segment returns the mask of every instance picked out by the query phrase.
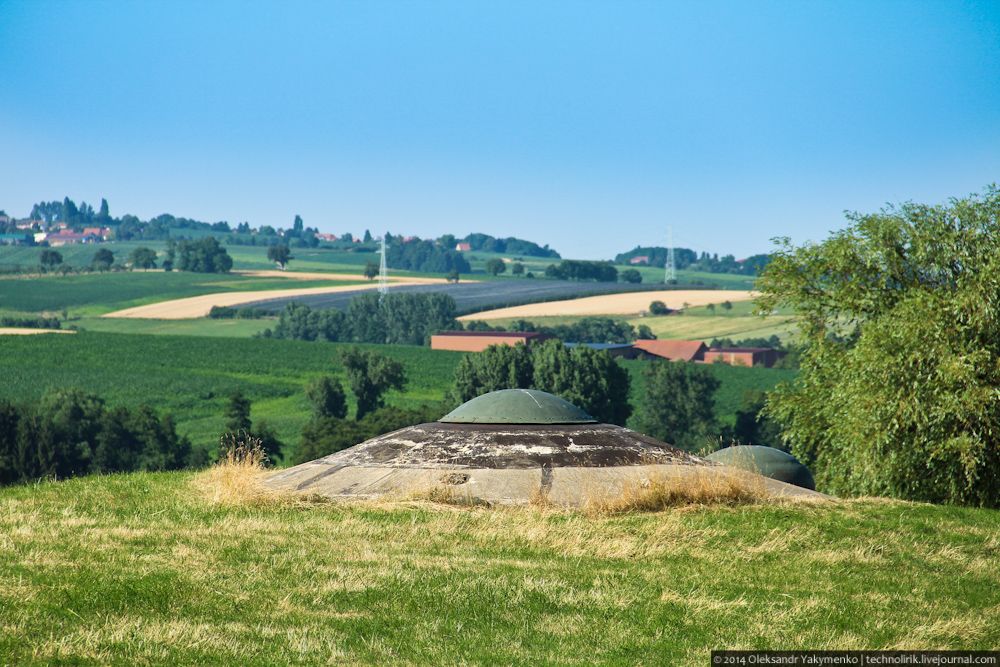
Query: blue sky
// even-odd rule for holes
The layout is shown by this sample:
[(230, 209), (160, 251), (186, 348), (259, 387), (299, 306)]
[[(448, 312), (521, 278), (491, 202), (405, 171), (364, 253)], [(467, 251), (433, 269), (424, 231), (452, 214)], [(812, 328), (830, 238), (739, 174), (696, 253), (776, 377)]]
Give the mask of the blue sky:
[(637, 245), (662, 244), (669, 224), (678, 245), (740, 255), (768, 251), (773, 235), (816, 241), (843, 224), (844, 209), (868, 211), (903, 200), (940, 202), (1000, 180), (1000, 2), (464, 2), (60, 2), (0, 0), (0, 208), (25, 216), (34, 202), (68, 196), (95, 204), (106, 196), (114, 214), (134, 213), (144, 218), (164, 212), (200, 219), (289, 226), (295, 213), (326, 232), (381, 230), (425, 236), (480, 231), (547, 242), (567, 256), (604, 258)]

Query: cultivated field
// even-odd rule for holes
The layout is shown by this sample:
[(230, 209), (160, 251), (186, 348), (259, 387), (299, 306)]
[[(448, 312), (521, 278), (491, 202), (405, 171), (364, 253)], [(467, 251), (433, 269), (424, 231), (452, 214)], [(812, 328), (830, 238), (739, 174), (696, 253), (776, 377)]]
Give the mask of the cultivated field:
[[(0, 336), (0, 354), (5, 379), (0, 385), (0, 398), (30, 402), (52, 388), (78, 387), (105, 397), (110, 405), (138, 406), (144, 403), (175, 416), (181, 434), (187, 433), (198, 447), (213, 448), (224, 429), (224, 411), (228, 396), (238, 389), (253, 401), (252, 419), (265, 419), (286, 443), (295, 444), (311, 410), (304, 393), (305, 384), (324, 374), (346, 379), (336, 356), (343, 344), (268, 339), (120, 334), (83, 331), (74, 336)], [(410, 408), (442, 402), (453, 381), (454, 369), (463, 353), (435, 350), (414, 346), (363, 346), (403, 362), (409, 381), (405, 391), (388, 393), (388, 404)], [(721, 381), (715, 404), (717, 419), (731, 423), (745, 391), (767, 389), (795, 375), (791, 370), (708, 365), (708, 369)], [(635, 406), (642, 393), (642, 361), (623, 362), (633, 379), (631, 400)], [(257, 325), (257, 321), (231, 320), (188, 320), (175, 324), (226, 326)], [(153, 321), (131, 320), (136, 323), (170, 325)], [(110, 324), (127, 320), (101, 320)]]
[[(208, 294), (248, 291), (267, 291), (286, 288), (293, 283), (298, 289), (331, 285), (329, 279), (291, 283), (286, 277), (261, 277), (236, 274), (201, 274), (181, 272), (137, 271), (117, 273), (100, 273), (60, 276), (56, 274), (30, 278), (9, 276), (0, 278), (0, 313), (61, 313), (65, 310), (69, 317), (101, 315), (112, 311), (157, 302)], [(362, 284), (362, 282), (338, 281), (337, 285), (342, 287)]]
[(0, 657), (13, 664), (363, 664), (708, 664), (710, 649), (994, 648), (1000, 644), (1000, 526), (997, 511), (882, 501), (679, 508), (650, 514), (596, 515), (537, 509), (457, 508), (416, 502), (389, 504), (274, 503), (221, 505), (207, 501), (194, 474), (162, 473), (105, 476), (0, 489)]
[[(206, 317), (214, 306), (240, 306), (274, 301), (284, 303), (292, 301), (301, 301), (307, 298), (347, 292), (352, 295), (377, 288), (378, 284), (368, 280), (367, 284), (360, 285), (354, 284), (330, 286), (215, 293), (159, 302), (107, 313), (103, 317), (114, 318), (138, 318), (168, 320)], [(431, 279), (425, 279), (416, 283), (403, 278), (394, 280), (393, 289), (410, 285), (425, 285)], [(436, 281), (443, 282), (442, 278)]]
[[(418, 285), (395, 288), (400, 292), (420, 293), (435, 292), (448, 294), (454, 298), (459, 313), (470, 313), (493, 308), (529, 303), (558, 301), (570, 297), (578, 297), (599, 294), (614, 294), (634, 292), (647, 293), (652, 289), (647, 286), (618, 283), (605, 283), (520, 279), (511, 278), (477, 282), (461, 282), (457, 284)], [(356, 292), (343, 292), (255, 302), (249, 305), (276, 311), (283, 309), (288, 302), (293, 301), (315, 308), (330, 308), (345, 309)]]
[(699, 306), (711, 303), (734, 302), (754, 299), (754, 293), (749, 291), (723, 290), (659, 290), (587, 297), (537, 304), (530, 304), (484, 311), (462, 317), (463, 320), (491, 320), (509, 318), (522, 318), (529, 319), (534, 317), (555, 316), (628, 315), (634, 315), (648, 311), (650, 303), (655, 300), (663, 301), (670, 309), (678, 309), (690, 306)]

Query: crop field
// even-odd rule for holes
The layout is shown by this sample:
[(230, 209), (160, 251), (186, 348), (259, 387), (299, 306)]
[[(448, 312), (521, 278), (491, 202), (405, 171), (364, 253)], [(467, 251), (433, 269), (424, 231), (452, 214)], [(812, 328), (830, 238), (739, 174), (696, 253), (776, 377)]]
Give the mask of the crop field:
[[(70, 317), (97, 315), (123, 308), (172, 299), (229, 291), (264, 290), (329, 286), (330, 281), (290, 281), (284, 278), (254, 277), (235, 274), (202, 274), (182, 272), (135, 271), (125, 272), (55, 275), (27, 278), (9, 276), (0, 278), (0, 312), (37, 313), (41, 312), (60, 313), (65, 309)], [(338, 286), (351, 282), (337, 281)]]
[[(213, 447), (223, 429), (225, 403), (233, 392), (240, 389), (253, 403), (252, 419), (265, 419), (286, 443), (296, 443), (310, 411), (303, 387), (311, 380), (326, 373), (344, 379), (335, 355), (342, 344), (264, 339), (172, 335), (136, 335), (82, 331), (73, 336), (0, 336), (0, 371), (5, 379), (0, 385), (0, 397), (18, 401), (35, 399), (52, 388), (79, 387), (100, 395), (112, 405), (148, 405), (175, 415), (181, 433), (187, 433), (197, 445)], [(386, 399), (391, 406), (412, 407), (441, 402), (452, 384), (455, 367), (463, 353), (433, 350), (421, 346), (364, 346), (402, 361), (410, 380), (404, 392), (391, 392)], [(719, 420), (730, 422), (747, 389), (766, 389), (793, 375), (795, 371), (710, 365), (706, 367), (722, 381), (715, 407)], [(632, 401), (634, 406), (641, 395), (643, 361), (623, 362), (633, 376)], [(222, 321), (211, 326), (243, 325), (244, 321)]]
[(997, 511), (879, 500), (683, 507), (654, 513), (605, 515), (533, 508), (459, 508), (423, 502), (214, 504), (203, 492), (204, 474), (163, 473), (102, 476), (0, 489), (0, 608), (4, 609), (0, 656), (12, 664), (412, 664), (652, 664), (707, 665), (711, 649), (991, 649), (1000, 644), (1000, 524)]
[[(296, 443), (311, 410), (302, 390), (309, 381), (325, 373), (344, 378), (335, 354), (339, 345), (281, 340), (134, 335), (81, 332), (74, 336), (21, 336), (0, 337), (0, 369), (5, 379), (0, 385), (0, 397), (16, 400), (32, 400), (52, 388), (79, 387), (100, 395), (112, 405), (149, 405), (176, 416), (180, 432), (189, 434), (197, 445), (213, 447), (224, 428), (223, 410), (229, 395), (240, 389), (253, 401), (252, 419), (266, 419), (287, 443)], [(436, 351), (421, 347), (379, 346), (371, 348), (403, 362), (410, 381), (405, 392), (389, 394), (388, 403), (403, 407), (413, 407), (442, 400), (449, 386), (460, 353)]]
[[(479, 282), (462, 282), (455, 284), (403, 286), (393, 289), (398, 292), (421, 293), (436, 292), (448, 294), (454, 298), (459, 313), (471, 313), (489, 309), (521, 304), (553, 301), (599, 294), (612, 294), (651, 290), (652, 286), (632, 285), (621, 283), (606, 283), (518, 279), (505, 279)], [(293, 301), (315, 308), (331, 308), (344, 309), (356, 294), (351, 292), (281, 299), (274, 299), (251, 303), (250, 306), (272, 310), (276, 312), (284, 308), (287, 303)]]
[(727, 301), (750, 300), (754, 293), (743, 291), (702, 290), (657, 290), (651, 285), (648, 290), (575, 298), (543, 303), (528, 303), (521, 305), (491, 309), (466, 316), (466, 320), (488, 320), (553, 316), (583, 316), (636, 315), (647, 311), (652, 301), (662, 301), (668, 308), (677, 309), (690, 305), (699, 305)]

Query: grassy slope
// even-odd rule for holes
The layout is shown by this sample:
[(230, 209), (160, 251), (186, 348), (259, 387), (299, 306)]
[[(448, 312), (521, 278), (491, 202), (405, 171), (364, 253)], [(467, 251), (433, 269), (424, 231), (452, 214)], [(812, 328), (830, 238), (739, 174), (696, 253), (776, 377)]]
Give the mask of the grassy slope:
[(460, 509), (421, 504), (226, 507), (208, 504), (193, 490), (191, 474), (165, 473), (105, 477), (0, 489), (0, 662), (98, 664), (121, 663), (266, 665), (300, 663), (377, 664), (706, 664), (712, 648), (991, 648), (1000, 644), (1000, 514), (993, 511), (878, 501), (859, 501), (817, 506), (790, 505), (679, 509), (652, 514), (606, 517), (533, 510)]
[[(238, 338), (130, 335), (84, 331), (72, 336), (0, 336), (0, 356), (5, 380), (0, 386), (0, 397), (18, 400), (32, 400), (51, 388), (80, 387), (99, 394), (113, 405), (149, 404), (176, 416), (181, 433), (188, 433), (198, 445), (212, 445), (223, 428), (223, 411), (228, 396), (239, 388), (253, 401), (252, 419), (266, 419), (287, 443), (296, 443), (310, 410), (302, 389), (310, 380), (327, 373), (344, 378), (335, 354), (343, 345), (329, 343)], [(391, 392), (387, 402), (404, 408), (442, 401), (452, 382), (455, 367), (462, 354), (410, 346), (369, 346), (404, 362), (410, 382), (404, 393)], [(766, 389), (793, 375), (791, 371), (743, 368), (715, 365), (708, 367), (723, 383), (717, 395), (716, 412), (722, 421), (730, 421), (744, 393), (750, 389)], [(642, 393), (642, 371), (646, 362), (625, 362), (633, 376), (632, 401), (635, 406)], [(236, 320), (212, 325), (242, 327), (261, 323)]]

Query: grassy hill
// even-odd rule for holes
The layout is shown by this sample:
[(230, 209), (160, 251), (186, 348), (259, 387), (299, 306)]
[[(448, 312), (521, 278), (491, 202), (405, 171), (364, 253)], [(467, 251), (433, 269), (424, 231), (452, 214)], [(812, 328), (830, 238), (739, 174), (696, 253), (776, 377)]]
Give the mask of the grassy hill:
[(204, 499), (192, 474), (165, 473), (97, 477), (0, 489), (0, 662), (19, 664), (304, 664), (706, 664), (712, 648), (993, 648), (1000, 644), (1000, 516), (996, 511), (881, 501), (855, 501), (832, 504), (683, 508), (648, 514), (607, 516), (534, 509), (466, 509), (420, 503), (215, 505)]
[[(97, 393), (113, 405), (137, 406), (144, 403), (174, 414), (181, 433), (188, 433), (196, 444), (213, 447), (224, 427), (223, 411), (228, 396), (238, 389), (253, 401), (252, 419), (265, 419), (287, 443), (296, 443), (311, 410), (303, 391), (309, 381), (325, 373), (344, 378), (335, 354), (342, 344), (265, 339), (100, 333), (87, 331), (68, 336), (0, 336), (0, 355), (4, 369), (4, 382), (0, 384), (0, 397), (21, 401), (35, 399), (51, 388), (78, 387)], [(402, 361), (410, 380), (405, 393), (391, 392), (388, 403), (406, 408), (441, 401), (451, 385), (455, 366), (463, 353), (433, 350), (424, 346), (365, 346)], [(717, 396), (716, 412), (720, 420), (731, 421), (744, 392), (751, 389), (767, 389), (792, 375), (793, 371), (713, 365), (708, 367), (723, 382)], [(625, 362), (633, 377), (632, 401), (635, 405), (642, 394), (642, 361)]]

